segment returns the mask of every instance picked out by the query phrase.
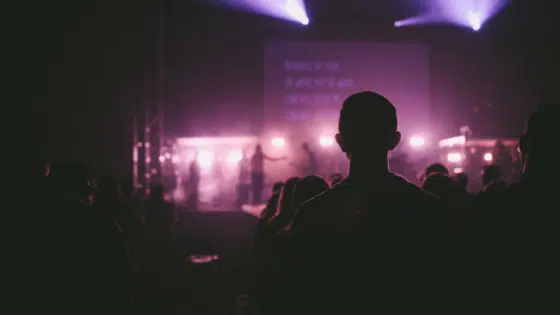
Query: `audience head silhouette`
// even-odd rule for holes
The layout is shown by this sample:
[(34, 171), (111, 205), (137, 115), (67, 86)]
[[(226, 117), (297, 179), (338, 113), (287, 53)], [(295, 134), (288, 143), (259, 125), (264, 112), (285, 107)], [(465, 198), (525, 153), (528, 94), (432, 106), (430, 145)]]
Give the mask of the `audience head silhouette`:
[(519, 145), (526, 172), (530, 163), (530, 168), (548, 168), (557, 159), (555, 155), (556, 150), (553, 143), (557, 142), (560, 137), (560, 130), (557, 125), (560, 121), (560, 104), (553, 104), (543, 107), (533, 113), (528, 120), (526, 126), (525, 134), (520, 138)]
[(446, 198), (451, 197), (451, 194), (455, 191), (452, 179), (448, 176), (444, 174), (440, 173), (433, 173), (426, 177), (422, 183), (421, 188), (439, 197)]
[(488, 165), (483, 168), (482, 175), (482, 181), (484, 186), (486, 186), (492, 182), (501, 180), (502, 174), (500, 167), (494, 164), (490, 165)]
[(339, 132), (336, 136), (336, 140), (341, 148), (351, 159), (356, 156), (380, 156), (387, 155), (388, 151), (393, 150), (399, 143), (401, 136), (397, 129), (397, 116), (395, 107), (391, 102), (381, 95), (370, 91), (364, 91), (349, 96), (344, 102), (340, 112), (339, 125)]
[(294, 192), (294, 204), (296, 208), (303, 204), (303, 203), (324, 192), (329, 189), (329, 186), (325, 180), (321, 177), (312, 175), (305, 177), (299, 181), (296, 185)]
[(287, 180), (282, 187), (279, 197), (278, 204), (276, 211), (276, 215), (271, 219), (279, 218), (287, 220), (290, 220), (295, 212), (294, 198), (294, 194), (295, 188), (297, 184), (301, 179), (297, 177), (292, 177)]
[(426, 177), (433, 173), (439, 173), (447, 175), (449, 175), (449, 170), (443, 164), (439, 163), (434, 163), (432, 164), (426, 168), (424, 175)]

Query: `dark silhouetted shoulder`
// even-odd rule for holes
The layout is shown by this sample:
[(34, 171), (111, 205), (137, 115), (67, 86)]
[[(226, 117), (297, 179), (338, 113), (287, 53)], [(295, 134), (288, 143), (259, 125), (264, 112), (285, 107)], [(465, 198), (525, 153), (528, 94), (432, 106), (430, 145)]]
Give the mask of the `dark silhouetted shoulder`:
[(377, 210), (385, 209), (400, 215), (408, 214), (416, 217), (415, 213), (430, 217), (429, 213), (445, 208), (443, 202), (437, 197), (421, 189), (402, 178), (396, 175), (391, 175), (385, 182), (379, 185), (358, 186), (348, 179), (305, 203), (300, 207), (295, 216), (290, 229), (294, 233), (307, 233), (318, 232), (317, 229), (330, 229), (329, 225), (345, 223), (345, 218), (366, 215)]
[[(440, 199), (417, 187), (398, 176), (392, 174), (380, 181), (359, 185), (349, 179), (305, 203), (298, 211), (291, 226), (286, 255), (289, 259), (287, 282), (288, 291), (296, 295), (292, 299), (308, 311), (344, 307), (368, 308), (372, 311), (377, 308), (393, 307), (407, 299), (429, 304), (430, 298), (425, 295), (438, 296), (435, 291), (421, 292), (426, 283), (434, 285), (442, 279), (441, 274), (446, 263), (440, 256), (443, 250), (445, 236), (443, 215), (446, 208)], [(368, 296), (377, 296), (374, 308)], [(401, 302), (394, 301), (398, 297)]]

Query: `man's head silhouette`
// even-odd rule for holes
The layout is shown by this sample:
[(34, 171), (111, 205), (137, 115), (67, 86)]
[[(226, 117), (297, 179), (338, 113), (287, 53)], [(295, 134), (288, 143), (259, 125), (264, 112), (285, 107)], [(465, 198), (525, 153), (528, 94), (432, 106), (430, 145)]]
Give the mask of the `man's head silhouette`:
[(553, 104), (541, 108), (532, 114), (527, 121), (525, 133), (520, 139), (519, 143), (519, 147), (525, 161), (529, 157), (533, 160), (549, 160), (554, 157), (556, 151), (557, 151), (554, 145), (560, 138), (560, 130), (558, 125), (560, 122), (560, 104)]
[(351, 158), (357, 155), (363, 156), (386, 155), (388, 151), (393, 150), (398, 144), (401, 138), (401, 134), (397, 129), (397, 119), (396, 110), (393, 104), (383, 96), (371, 91), (364, 91), (349, 96), (344, 102), (340, 112), (339, 127), (339, 132), (336, 136), (336, 140), (342, 150)]

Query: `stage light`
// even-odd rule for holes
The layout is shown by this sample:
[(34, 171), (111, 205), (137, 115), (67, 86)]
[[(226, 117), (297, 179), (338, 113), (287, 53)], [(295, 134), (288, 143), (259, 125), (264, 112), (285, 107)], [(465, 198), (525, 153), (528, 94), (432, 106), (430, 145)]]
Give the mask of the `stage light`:
[(171, 154), (167, 152), (164, 154), (164, 156), (166, 159), (170, 159), (171, 158)]
[(214, 156), (212, 152), (204, 150), (202, 150), (198, 152), (197, 161), (201, 167), (206, 167), (204, 168), (211, 167), (214, 160)]
[(333, 145), (334, 143), (334, 137), (332, 136), (321, 136), (319, 139), (319, 144), (324, 147), (329, 147)]
[(172, 196), (173, 200), (178, 201), (184, 201), (185, 199), (185, 193), (183, 187), (178, 187), (173, 191)]
[(241, 161), (243, 157), (243, 154), (241, 150), (236, 150), (229, 152), (227, 156), (227, 162), (232, 165), (235, 165)]
[(159, 160), (161, 163), (165, 162), (165, 158), (162, 154), (162, 156), (159, 156)]
[(453, 171), (454, 174), (458, 174), (463, 173), (463, 169), (461, 168), (454, 168)]
[(492, 153), (485, 153), (483, 157), (484, 161), (489, 162), (491, 162), (493, 160), (493, 156)]
[(466, 137), (464, 136), (459, 136), (455, 137), (444, 139), (438, 142), (440, 148), (447, 147), (452, 147), (458, 145), (465, 145), (466, 143)]
[(180, 162), (180, 156), (178, 155), (173, 155), (172, 158), (172, 163), (177, 164)]
[(272, 146), (277, 147), (284, 147), (285, 143), (285, 139), (280, 137), (274, 137), (276, 138), (272, 138), (271, 142)]
[(301, 24), (306, 26), (308, 25), (310, 21), (309, 22), (309, 18), (305, 17), (303, 18), (302, 18), (300, 22), (301, 22)]
[(471, 27), (474, 31), (476, 31), (480, 30), (482, 22), (481, 24), (481, 21), (480, 14), (479, 14), (472, 12), (469, 15), (468, 19)]
[(461, 161), (462, 159), (462, 157), (460, 153), (449, 153), (447, 156), (448, 163), (449, 162), (456, 163)]
[(425, 140), (423, 137), (419, 137), (415, 136), (410, 138), (410, 143), (411, 147), (416, 148), (420, 148), (424, 146), (425, 144)]

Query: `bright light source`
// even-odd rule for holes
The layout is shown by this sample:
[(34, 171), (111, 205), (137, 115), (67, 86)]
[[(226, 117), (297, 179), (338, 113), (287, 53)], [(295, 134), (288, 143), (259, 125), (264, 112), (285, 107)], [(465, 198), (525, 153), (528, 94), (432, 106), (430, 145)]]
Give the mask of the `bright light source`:
[(210, 167), (212, 164), (214, 160), (214, 156), (212, 152), (203, 150), (202, 150), (198, 152), (197, 161), (201, 167)]
[(456, 163), (461, 161), (462, 159), (462, 157), (460, 153), (449, 153), (447, 156), (448, 163), (449, 162)]
[(334, 137), (332, 136), (321, 136), (319, 139), (319, 144), (324, 147), (329, 147), (333, 145), (334, 143)]
[(232, 165), (235, 165), (241, 161), (243, 157), (243, 154), (241, 150), (236, 150), (229, 152), (227, 156), (227, 162)]
[(485, 153), (483, 157), (484, 161), (489, 162), (491, 162), (493, 160), (493, 156), (492, 153)]
[(420, 148), (424, 146), (425, 144), (425, 140), (423, 137), (419, 137), (415, 136), (410, 138), (410, 145), (414, 148)]
[(165, 156), (161, 155), (163, 156), (159, 156), (159, 160), (162, 164), (165, 160)]
[(309, 23), (309, 18), (307, 17), (305, 5), (304, 5), (303, 1), (299, 0), (286, 0), (284, 7), (284, 9), (286, 12), (288, 17), (299, 22), (303, 25), (308, 25)]
[(185, 193), (183, 188), (182, 187), (178, 187), (173, 191), (172, 196), (173, 200), (178, 201), (184, 201), (185, 199)]
[(444, 139), (440, 141), (439, 142), (439, 146), (440, 148), (445, 147), (452, 147), (456, 145), (464, 145), (466, 144), (466, 140), (465, 136), (459, 136), (455, 137)]
[(172, 158), (172, 163), (177, 164), (180, 162), (180, 156), (178, 155), (173, 155)]
[(461, 168), (454, 168), (453, 171), (453, 173), (458, 174), (462, 173), (463, 171), (463, 169)]
[(480, 14), (474, 13), (475, 12), (470, 12), (468, 19), (472, 29), (475, 31), (476, 31), (480, 30), (481, 26), (481, 21)]
[(164, 156), (166, 159), (170, 159), (171, 158), (171, 154), (167, 152), (167, 153), (164, 154)]
[(467, 27), (475, 31), (479, 31), (491, 18), (497, 14), (511, 1), (507, 0), (432, 0), (430, 1), (424, 1), (424, 8), (420, 10), (420, 14), (400, 20), (395, 23), (395, 27), (437, 24), (451, 24), (463, 27)]
[(272, 138), (271, 143), (274, 147), (284, 147), (285, 143), (285, 139), (280, 137), (274, 137), (276, 138)]

